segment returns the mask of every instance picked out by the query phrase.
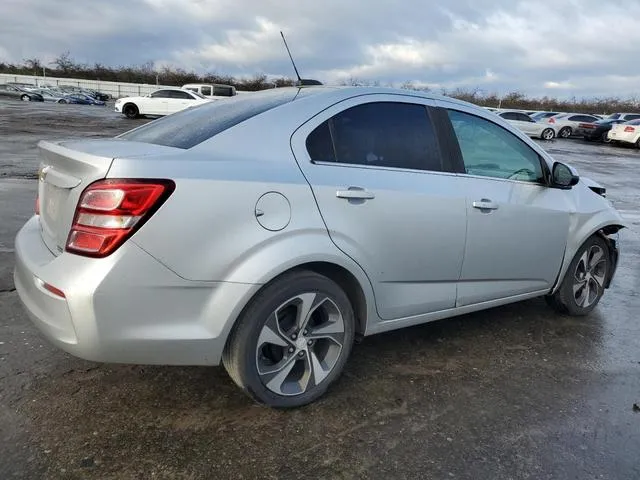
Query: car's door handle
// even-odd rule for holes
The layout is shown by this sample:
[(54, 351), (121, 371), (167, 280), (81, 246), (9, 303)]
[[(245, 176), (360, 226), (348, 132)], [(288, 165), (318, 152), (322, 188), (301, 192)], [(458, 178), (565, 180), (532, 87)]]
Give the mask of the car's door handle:
[(498, 204), (488, 199), (483, 199), (479, 201), (474, 201), (472, 205), (474, 209), (475, 208), (482, 210), (497, 210), (498, 208)]
[(348, 199), (355, 199), (366, 200), (375, 198), (375, 194), (362, 188), (358, 187), (350, 187), (346, 190), (338, 190), (335, 195), (339, 198)]

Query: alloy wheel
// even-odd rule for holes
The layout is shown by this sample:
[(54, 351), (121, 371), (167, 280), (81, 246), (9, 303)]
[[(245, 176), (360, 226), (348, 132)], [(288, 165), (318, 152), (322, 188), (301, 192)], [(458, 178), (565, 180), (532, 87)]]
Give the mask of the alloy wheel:
[(607, 263), (604, 250), (599, 245), (594, 245), (585, 251), (578, 261), (574, 274), (573, 294), (576, 304), (582, 308), (586, 308), (592, 305), (599, 297), (604, 288), (605, 281), (606, 277)]
[(559, 134), (562, 138), (568, 138), (571, 136), (572, 132), (571, 128), (567, 127), (563, 127), (565, 128), (562, 128)]
[(258, 374), (265, 387), (278, 395), (289, 396), (301, 395), (313, 387), (320, 384), (332, 371), (338, 362), (345, 340), (345, 325), (343, 316), (335, 302), (325, 295), (318, 293), (303, 293), (288, 300), (278, 307), (268, 318), (261, 330), (256, 347), (256, 365)]

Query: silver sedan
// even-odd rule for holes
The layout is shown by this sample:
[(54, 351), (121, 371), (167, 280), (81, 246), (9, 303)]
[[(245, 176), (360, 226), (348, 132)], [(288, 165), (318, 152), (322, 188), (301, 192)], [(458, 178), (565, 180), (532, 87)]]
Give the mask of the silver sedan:
[(39, 144), (41, 163), (36, 213), (17, 234), (15, 286), (34, 323), (54, 344), (74, 355), (95, 361), (179, 365), (224, 365), (236, 384), (256, 401), (275, 407), (295, 407), (317, 400), (341, 374), (356, 338), (542, 296), (553, 308), (570, 315), (585, 316), (594, 309), (611, 283), (618, 261), (617, 232), (626, 225), (605, 196), (604, 188), (580, 176), (571, 166), (554, 161), (540, 146), (494, 113), (467, 103), (429, 94), (378, 88), (337, 88), (317, 86), (278, 89), (211, 102), (143, 125), (112, 139), (44, 141)]

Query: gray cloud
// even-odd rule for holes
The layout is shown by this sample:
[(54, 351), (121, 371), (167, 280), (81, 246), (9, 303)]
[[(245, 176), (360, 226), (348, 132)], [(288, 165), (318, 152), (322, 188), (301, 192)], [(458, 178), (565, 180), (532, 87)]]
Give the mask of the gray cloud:
[(637, 95), (640, 91), (640, 71), (635, 60), (640, 37), (635, 18), (640, 18), (640, 2), (629, 0), (606, 2), (595, 0), (568, 0), (553, 3), (530, 0), (462, 0), (411, 2), (392, 0), (325, 0), (321, 2), (302, 2), (290, 0), (115, 0), (108, 2), (86, 2), (78, 0), (3, 0), (3, 27), (0, 31), (0, 59), (14, 61), (35, 57), (50, 61), (67, 49), (79, 61), (112, 65), (139, 64), (147, 61), (190, 69), (240, 75), (259, 73), (291, 76), (292, 70), (278, 32), (284, 30), (302, 74), (331, 84), (350, 78), (398, 84), (408, 80), (437, 88), (478, 88), (491, 92), (518, 90), (535, 95)]

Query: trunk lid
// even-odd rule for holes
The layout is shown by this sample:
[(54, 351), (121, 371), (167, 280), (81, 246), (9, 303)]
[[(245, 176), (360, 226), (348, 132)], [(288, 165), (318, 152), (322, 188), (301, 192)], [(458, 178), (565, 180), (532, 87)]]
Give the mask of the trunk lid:
[(174, 148), (112, 138), (110, 139), (58, 141), (40, 141), (38, 146), (41, 163), (39, 172), (38, 191), (40, 214), (41, 235), (45, 244), (56, 256), (63, 252), (79, 198), (86, 187), (95, 181), (106, 177), (114, 159), (123, 156), (132, 157), (166, 153)]

